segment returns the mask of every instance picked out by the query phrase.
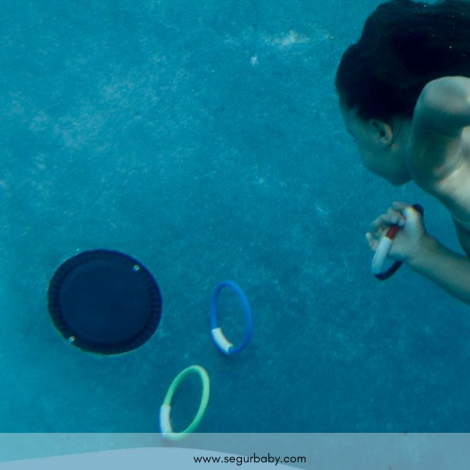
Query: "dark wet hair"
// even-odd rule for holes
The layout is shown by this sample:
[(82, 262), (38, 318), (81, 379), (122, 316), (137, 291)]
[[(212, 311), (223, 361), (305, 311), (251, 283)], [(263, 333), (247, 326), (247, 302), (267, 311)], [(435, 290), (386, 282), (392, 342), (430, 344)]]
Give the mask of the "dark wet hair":
[(362, 119), (379, 118), (387, 121), (393, 116), (411, 118), (418, 98), (425, 85), (434, 79), (445, 76), (470, 76), (470, 2), (466, 0), (445, 0), (435, 4), (417, 3), (410, 0), (392, 0), (379, 6), (369, 17), (365, 24), (359, 41), (348, 48), (342, 57), (335, 80), (336, 89), (348, 108), (359, 106), (358, 114)]

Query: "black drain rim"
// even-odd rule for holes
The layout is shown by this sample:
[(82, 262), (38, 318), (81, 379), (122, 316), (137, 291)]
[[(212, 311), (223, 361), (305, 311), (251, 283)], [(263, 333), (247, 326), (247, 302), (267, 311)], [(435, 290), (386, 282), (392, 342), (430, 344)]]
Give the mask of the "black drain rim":
[(152, 275), (141, 263), (128, 255), (112, 250), (98, 249), (81, 253), (65, 261), (56, 271), (50, 282), (48, 293), (48, 307), (52, 321), (64, 338), (80, 349), (95, 353), (108, 355), (124, 353), (136, 349), (149, 340), (156, 330), (161, 319), (162, 301), (160, 290)]

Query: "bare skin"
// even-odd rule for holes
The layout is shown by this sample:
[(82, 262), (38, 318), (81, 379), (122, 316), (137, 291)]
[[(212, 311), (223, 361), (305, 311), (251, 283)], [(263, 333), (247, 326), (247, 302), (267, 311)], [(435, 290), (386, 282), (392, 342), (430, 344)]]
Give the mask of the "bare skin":
[(382, 236), (390, 225), (399, 224), (402, 228), (395, 238), (389, 257), (403, 262), (459, 299), (470, 304), (470, 106), (470, 79), (463, 77), (445, 77), (430, 82), (423, 90), (417, 102), (412, 120), (395, 117), (389, 122), (373, 119), (366, 121), (357, 116), (357, 109), (347, 109), (341, 101), (340, 108), (348, 131), (356, 138), (362, 162), (371, 171), (395, 185), (401, 185), (412, 180), (426, 192), (439, 200), (452, 214), (460, 243), (467, 256), (463, 256), (448, 249), (427, 233), (421, 216), (406, 203), (396, 202), (373, 222), (371, 229), (366, 235), (370, 248), (375, 251)]

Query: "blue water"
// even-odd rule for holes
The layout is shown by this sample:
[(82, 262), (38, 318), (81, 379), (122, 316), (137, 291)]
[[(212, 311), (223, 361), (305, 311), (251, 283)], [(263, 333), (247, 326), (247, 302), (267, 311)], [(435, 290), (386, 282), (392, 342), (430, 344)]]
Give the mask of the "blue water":
[[(468, 431), (470, 419), (468, 365), (470, 358), (470, 309), (406, 268), (382, 285), (369, 274), (371, 255), (363, 237), (371, 221), (397, 199), (424, 205), (428, 230), (451, 248), (458, 249), (450, 218), (437, 203), (414, 187), (393, 188), (365, 171), (342, 124), (332, 81), (343, 50), (359, 36), (363, 21), (379, 1), (236, 0), (50, 1), (1, 2), (0, 95), (0, 225), (2, 262), (0, 268), (0, 432), (157, 432), (159, 407), (174, 376), (190, 364), (204, 365), (212, 379), (211, 399), (199, 432), (357, 432)], [(137, 258), (155, 275), (165, 300), (162, 323), (151, 341), (133, 353), (107, 358), (81, 352), (64, 341), (51, 324), (46, 307), (47, 284), (58, 265), (77, 252), (95, 248), (117, 249)], [(209, 339), (208, 313), (211, 294), (217, 283), (229, 278), (243, 287), (253, 307), (255, 329), (251, 345), (239, 357), (223, 358)], [(197, 381), (187, 381), (174, 401), (174, 427), (185, 426), (196, 409), (199, 390)], [(228, 336), (243, 337), (243, 320), (235, 298), (226, 293), (221, 301), (221, 321)]]

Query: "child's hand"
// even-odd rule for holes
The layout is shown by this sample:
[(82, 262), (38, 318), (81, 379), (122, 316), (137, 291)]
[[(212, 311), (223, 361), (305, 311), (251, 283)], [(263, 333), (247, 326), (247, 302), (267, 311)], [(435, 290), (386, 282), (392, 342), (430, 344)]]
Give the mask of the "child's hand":
[(381, 238), (392, 225), (398, 225), (400, 229), (393, 240), (393, 244), (388, 255), (389, 258), (404, 262), (408, 262), (417, 255), (422, 247), (427, 235), (421, 215), (411, 205), (400, 202), (394, 202), (391, 208), (388, 209), (387, 213), (380, 216), (372, 223), (372, 228), (366, 235), (370, 248), (375, 251)]

